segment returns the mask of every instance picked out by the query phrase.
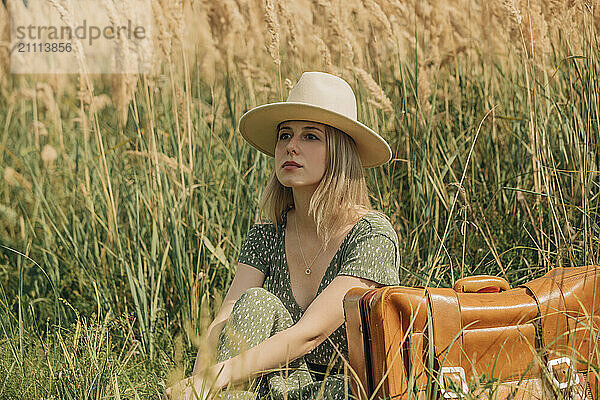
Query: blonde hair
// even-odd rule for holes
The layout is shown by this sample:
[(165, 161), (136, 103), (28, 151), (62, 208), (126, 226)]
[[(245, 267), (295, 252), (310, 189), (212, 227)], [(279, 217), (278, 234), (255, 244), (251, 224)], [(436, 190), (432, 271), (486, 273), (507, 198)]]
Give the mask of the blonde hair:
[[(354, 139), (342, 131), (329, 125), (325, 125), (325, 138), (327, 150), (327, 164), (325, 173), (310, 200), (308, 213), (314, 218), (317, 228), (317, 236), (327, 245), (334, 235), (341, 232), (349, 223), (355, 223), (361, 211), (365, 212), (374, 211), (370, 203), (368, 190), (363, 169)], [(262, 214), (272, 221), (277, 232), (282, 220), (281, 214), (286, 209), (294, 204), (292, 188), (283, 186), (279, 181), (273, 169), (261, 197), (259, 205)], [(385, 214), (377, 212), (386, 218)]]

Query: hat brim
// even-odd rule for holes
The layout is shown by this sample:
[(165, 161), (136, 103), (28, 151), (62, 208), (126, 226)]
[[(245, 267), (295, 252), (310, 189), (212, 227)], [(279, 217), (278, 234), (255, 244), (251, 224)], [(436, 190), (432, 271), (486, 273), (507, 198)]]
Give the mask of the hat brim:
[(280, 102), (261, 105), (246, 112), (239, 120), (239, 133), (254, 147), (265, 154), (273, 157), (277, 139), (276, 134), (277, 125), (281, 122), (289, 120), (302, 120), (318, 122), (329, 125), (341, 130), (353, 138), (356, 142), (362, 166), (366, 168), (379, 166), (388, 162), (392, 155), (389, 145), (381, 136), (363, 124), (338, 113), (310, 104), (298, 102)]

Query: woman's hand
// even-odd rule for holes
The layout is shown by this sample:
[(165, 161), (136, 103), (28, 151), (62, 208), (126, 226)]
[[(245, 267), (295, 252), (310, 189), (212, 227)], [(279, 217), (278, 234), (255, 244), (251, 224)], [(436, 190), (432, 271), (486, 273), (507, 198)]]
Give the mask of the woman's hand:
[(206, 381), (197, 375), (192, 375), (191, 377), (183, 379), (172, 386), (166, 389), (164, 398), (171, 400), (206, 400), (210, 398), (210, 386), (207, 381)]

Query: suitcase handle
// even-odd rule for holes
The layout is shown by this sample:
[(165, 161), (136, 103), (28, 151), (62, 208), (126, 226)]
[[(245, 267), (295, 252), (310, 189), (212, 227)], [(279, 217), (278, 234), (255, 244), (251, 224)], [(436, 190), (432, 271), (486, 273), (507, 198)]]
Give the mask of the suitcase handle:
[(510, 284), (504, 279), (499, 277), (486, 275), (478, 275), (458, 279), (452, 288), (457, 292), (464, 293), (496, 293), (508, 290), (510, 289)]

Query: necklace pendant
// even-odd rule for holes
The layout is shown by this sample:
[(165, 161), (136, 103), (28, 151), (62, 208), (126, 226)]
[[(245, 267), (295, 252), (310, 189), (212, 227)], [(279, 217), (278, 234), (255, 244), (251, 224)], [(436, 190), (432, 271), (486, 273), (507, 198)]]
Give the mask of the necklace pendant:
[(310, 268), (307, 268), (305, 271), (305, 272), (308, 276), (311, 272)]

